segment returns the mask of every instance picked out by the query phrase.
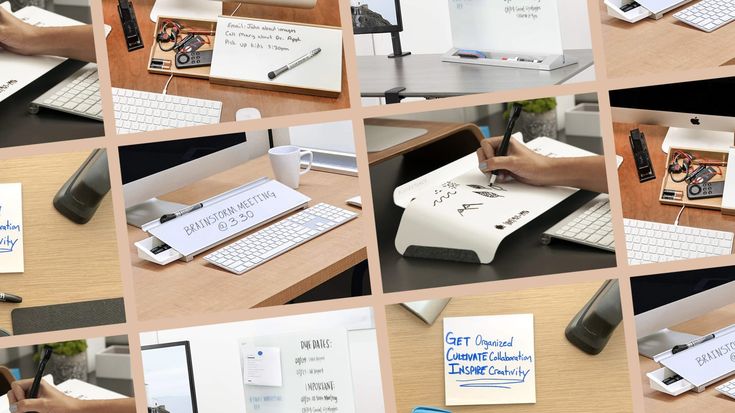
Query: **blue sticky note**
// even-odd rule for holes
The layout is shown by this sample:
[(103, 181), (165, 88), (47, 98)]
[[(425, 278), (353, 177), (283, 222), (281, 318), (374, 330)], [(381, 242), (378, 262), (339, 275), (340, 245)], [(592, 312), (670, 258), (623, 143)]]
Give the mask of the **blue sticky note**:
[(451, 413), (451, 411), (433, 407), (419, 406), (412, 410), (412, 413)]

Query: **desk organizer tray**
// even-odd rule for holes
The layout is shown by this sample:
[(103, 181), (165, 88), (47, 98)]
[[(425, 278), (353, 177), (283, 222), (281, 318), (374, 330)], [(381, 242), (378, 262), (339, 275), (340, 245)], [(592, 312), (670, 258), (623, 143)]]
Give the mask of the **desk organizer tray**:
[[(215, 20), (183, 18), (159, 15), (155, 28), (147, 70), (152, 73), (207, 79), (210, 83), (336, 98), (341, 94), (343, 63), (342, 29), (337, 27), (229, 16), (220, 16)], [(211, 66), (178, 69), (175, 65), (176, 51), (163, 51), (157, 41), (157, 35), (168, 22), (177, 22), (183, 26), (182, 34), (191, 31), (197, 33), (209, 42), (201, 46), (197, 51), (213, 50)], [(170, 61), (170, 68), (157, 68), (154, 63), (161, 60)], [(286, 66), (290, 68), (271, 78), (272, 73)], [(163, 44), (165, 49), (172, 46), (171, 42)], [(309, 57), (303, 57), (319, 49)]]
[[(210, 66), (205, 66), (201, 67), (180, 69), (176, 68), (175, 61), (176, 52), (174, 50), (168, 51), (163, 51), (159, 46), (157, 40), (157, 36), (166, 22), (174, 21), (179, 23), (186, 28), (198, 31), (215, 33), (218, 22), (211, 20), (182, 18), (167, 16), (159, 16), (155, 28), (153, 37), (151, 41), (152, 46), (148, 64), (148, 71), (152, 73), (181, 76), (205, 79), (209, 79), (210, 71)], [(154, 59), (166, 60), (170, 61), (171, 67), (168, 69), (156, 68), (152, 67)], [(213, 35), (201, 35), (204, 39), (209, 38), (209, 44), (204, 44), (198, 51), (212, 50), (214, 44), (215, 36)], [(164, 43), (164, 47), (170, 47), (173, 43)]]
[[(663, 176), (661, 188), (659, 195), (659, 202), (663, 204), (718, 210), (722, 209), (722, 197), (694, 200), (687, 199), (687, 185), (686, 181), (678, 183), (673, 182), (668, 167), (671, 163), (677, 151), (681, 151), (694, 154), (696, 159), (705, 159), (709, 161), (722, 162), (727, 162), (728, 158), (728, 151), (724, 150), (722, 151), (710, 149), (684, 148), (679, 148), (671, 147), (662, 171), (666, 171)], [(682, 200), (664, 199), (664, 190), (671, 190), (682, 191)], [(721, 171), (721, 175), (714, 176), (709, 182), (724, 181), (727, 171), (727, 166), (717, 166)], [(680, 174), (676, 179), (681, 179)]]

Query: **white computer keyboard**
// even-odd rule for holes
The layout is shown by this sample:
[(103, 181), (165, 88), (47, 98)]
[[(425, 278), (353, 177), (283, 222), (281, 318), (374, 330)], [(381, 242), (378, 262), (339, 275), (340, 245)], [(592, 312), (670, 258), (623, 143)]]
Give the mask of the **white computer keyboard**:
[(545, 244), (549, 244), (553, 238), (555, 238), (603, 249), (610, 251), (614, 251), (614, 239), (611, 218), (609, 199), (608, 194), (600, 194), (551, 228), (543, 233), (541, 240)]
[(31, 113), (37, 113), (41, 107), (56, 110), (101, 121), (103, 120), (102, 107), (100, 98), (97, 66), (94, 64), (88, 64), (77, 71), (69, 77), (33, 101), (28, 108)]
[(218, 101), (207, 100), (118, 88), (112, 88), (116, 128), (118, 133), (122, 134), (219, 123), (222, 109), (222, 103)]
[(731, 380), (716, 387), (716, 390), (721, 393), (734, 399), (735, 399), (735, 380)]
[(324, 233), (357, 217), (356, 213), (324, 203), (320, 203), (304, 210), (243, 238), (204, 257), (205, 260), (236, 274), (242, 274), (275, 257)]
[(735, 0), (703, 0), (672, 15), (679, 20), (694, 27), (707, 32), (711, 32), (721, 27), (735, 19)]
[(734, 233), (728, 232), (674, 225), (630, 219), (624, 219), (624, 224), (628, 258), (628, 262), (632, 265), (712, 256), (729, 255), (732, 251)]

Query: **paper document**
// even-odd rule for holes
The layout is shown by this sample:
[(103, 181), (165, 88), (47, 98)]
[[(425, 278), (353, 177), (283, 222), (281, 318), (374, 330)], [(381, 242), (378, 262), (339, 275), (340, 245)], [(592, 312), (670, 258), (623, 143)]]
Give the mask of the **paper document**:
[(23, 229), (22, 198), (21, 183), (7, 183), (5, 184), (0, 184), (0, 273), (20, 273), (24, 271)]
[[(66, 60), (65, 58), (49, 56), (22, 56), (0, 49), (0, 64), (3, 68), (0, 72), (0, 101), (2, 101), (21, 89)], [(29, 6), (15, 12), (14, 16), (31, 25), (50, 27), (81, 25), (82, 23), (34, 6)], [(9, 1), (0, 5), (9, 11), (10, 7)]]
[(534, 337), (533, 314), (515, 314), (509, 315), (462, 317), (444, 317), (444, 342), (445, 400), (447, 406), (462, 405), (517, 404), (536, 403)]
[(277, 347), (255, 347), (245, 353), (244, 382), (249, 385), (272, 386), (282, 386), (280, 349)]

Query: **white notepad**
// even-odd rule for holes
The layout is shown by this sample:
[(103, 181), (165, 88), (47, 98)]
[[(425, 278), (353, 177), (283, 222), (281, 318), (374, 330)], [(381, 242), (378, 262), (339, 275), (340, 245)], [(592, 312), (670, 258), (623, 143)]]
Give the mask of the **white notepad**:
[(447, 406), (462, 405), (483, 405), (536, 403), (534, 337), (533, 314), (512, 314), (508, 315), (461, 317), (444, 317), (444, 340), (445, 402)]
[[(312, 92), (338, 95), (341, 91), (342, 79), (342, 28), (300, 24), (234, 17), (220, 16), (217, 21), (217, 28), (214, 43), (214, 50), (209, 80), (216, 83), (241, 83), (245, 86), (278, 90), (290, 89), (295, 92), (308, 93)], [(322, 49), (317, 55), (272, 80), (268, 78), (268, 73), (296, 60), (317, 48)]]
[[(65, 58), (50, 56), (22, 56), (0, 49), (0, 64), (2, 68), (0, 72), (0, 101), (2, 101), (32, 82), (66, 60)], [(28, 6), (13, 13), (16, 17), (29, 24), (37, 26), (47, 26), (52, 27), (78, 25), (82, 23), (34, 6)], [(10, 2), (4, 2), (0, 6), (10, 11)]]
[(23, 232), (22, 213), (22, 191), (20, 183), (6, 183), (0, 185), (0, 273), (20, 273), (24, 271)]

